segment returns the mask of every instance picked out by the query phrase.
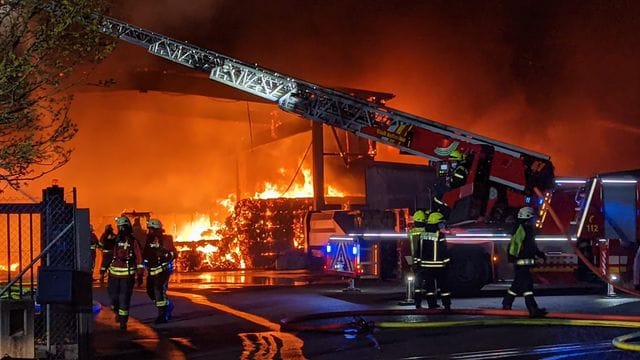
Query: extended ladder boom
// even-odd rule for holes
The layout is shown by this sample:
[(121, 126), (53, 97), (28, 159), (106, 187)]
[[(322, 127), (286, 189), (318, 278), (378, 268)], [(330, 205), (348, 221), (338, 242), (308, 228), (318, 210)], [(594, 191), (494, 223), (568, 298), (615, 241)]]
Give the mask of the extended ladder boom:
[(194, 69), (208, 72), (211, 79), (275, 102), (284, 110), (314, 120), (352, 132), (360, 136), (397, 147), (404, 151), (425, 157), (438, 162), (447, 156), (446, 150), (438, 151), (439, 144), (430, 148), (423, 146), (411, 146), (411, 128), (420, 128), (461, 142), (491, 145), (498, 151), (514, 156), (525, 154), (548, 161), (548, 156), (416, 116), (358, 98), (345, 93), (317, 85), (253, 65), (248, 64), (233, 58), (152, 32), (106, 16), (100, 31), (133, 44), (147, 48), (150, 53)]
[[(553, 167), (548, 156), (384, 106), (381, 101), (373, 101), (344, 92), (324, 87), (238, 60), (222, 54), (152, 32), (109, 17), (103, 17), (101, 28), (102, 32), (147, 49), (151, 53), (185, 66), (208, 73), (210, 79), (277, 103), (282, 110), (353, 133), (358, 136), (395, 147), (404, 152), (424, 157), (435, 162), (446, 162), (454, 152), (465, 153), (467, 176), (463, 183), (453, 185), (452, 164), (442, 164), (438, 175), (446, 185), (444, 190), (435, 190), (450, 204), (468, 198), (456, 217), (460, 220), (476, 220), (484, 217), (490, 218), (494, 208), (503, 207), (511, 208), (519, 206), (526, 201), (525, 195), (532, 195), (534, 187), (549, 189), (553, 183)], [(518, 192), (518, 198), (511, 195), (512, 190)]]

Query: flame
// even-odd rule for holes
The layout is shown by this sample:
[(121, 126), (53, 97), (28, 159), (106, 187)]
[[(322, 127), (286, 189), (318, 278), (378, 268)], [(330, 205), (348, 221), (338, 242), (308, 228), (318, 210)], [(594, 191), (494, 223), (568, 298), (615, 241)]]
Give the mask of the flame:
[(222, 223), (215, 221), (212, 222), (207, 215), (197, 214), (196, 219), (183, 226), (180, 231), (176, 236), (175, 241), (177, 242), (192, 241), (196, 241), (204, 239), (219, 240), (218, 230), (222, 228)]
[[(230, 194), (225, 198), (215, 201), (226, 213), (223, 218), (213, 220), (210, 216), (202, 214), (196, 214), (193, 220), (181, 226), (176, 236), (177, 248), (180, 252), (194, 251), (198, 253), (201, 260), (200, 266), (214, 268), (223, 264), (231, 263), (243, 270), (246, 266), (246, 260), (240, 245), (246, 241), (242, 236), (232, 235), (231, 244), (211, 243), (211, 241), (219, 241), (223, 239), (223, 233), (228, 233), (228, 229), (225, 229), (224, 220), (236, 211), (235, 207), (238, 200), (236, 194)], [(246, 196), (255, 199), (263, 199), (261, 200), (284, 198), (313, 198), (312, 171), (308, 168), (303, 167), (301, 171), (304, 181), (300, 183), (289, 184), (285, 182), (278, 184), (271, 182), (264, 182), (261, 187), (262, 191), (255, 192), (253, 196)], [(304, 249), (304, 225), (302, 221), (296, 221), (293, 225), (293, 249)], [(259, 224), (269, 231), (275, 228), (271, 211), (267, 209)], [(326, 190), (329, 197), (345, 197), (344, 193), (329, 185)], [(291, 172), (284, 168), (279, 168), (278, 173), (284, 177), (291, 176)], [(207, 243), (201, 243), (189, 245), (187, 244), (200, 241), (207, 241)], [(241, 220), (245, 214), (235, 214)]]
[[(264, 183), (262, 192), (256, 192), (252, 198), (257, 199), (293, 198), (309, 198), (313, 197), (312, 173), (310, 168), (302, 168), (301, 172), (302, 172), (304, 180), (303, 184), (294, 183), (287, 191), (287, 185), (283, 184), (279, 185), (268, 182)], [(342, 197), (346, 195), (334, 187), (330, 185), (327, 188), (328, 195), (334, 197)], [(280, 174), (285, 173), (284, 169), (279, 169)]]

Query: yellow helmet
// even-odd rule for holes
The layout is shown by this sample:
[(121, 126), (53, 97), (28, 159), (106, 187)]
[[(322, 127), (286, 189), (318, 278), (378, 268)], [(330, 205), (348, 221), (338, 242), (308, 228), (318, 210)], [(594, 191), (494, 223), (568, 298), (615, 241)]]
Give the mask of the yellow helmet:
[(417, 210), (413, 215), (413, 218), (414, 222), (425, 222), (426, 220), (426, 214), (425, 212), (421, 210)]
[(451, 152), (449, 156), (449, 160), (456, 161), (458, 161), (463, 160), (464, 156), (462, 152), (458, 150), (455, 150)]
[(429, 224), (437, 224), (441, 222), (444, 222), (444, 216), (442, 213), (435, 211), (437, 212), (432, 212), (429, 216), (427, 222)]

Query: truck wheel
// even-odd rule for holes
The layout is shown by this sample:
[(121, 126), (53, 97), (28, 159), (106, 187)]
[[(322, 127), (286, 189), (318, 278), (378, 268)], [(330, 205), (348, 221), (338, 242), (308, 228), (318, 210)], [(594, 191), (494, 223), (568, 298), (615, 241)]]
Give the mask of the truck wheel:
[(450, 248), (451, 262), (449, 266), (449, 272), (448, 276), (449, 284), (452, 295), (457, 297), (476, 296), (480, 294), (480, 289), (489, 282), (491, 271), (488, 255), (481, 248), (470, 246), (459, 245)]

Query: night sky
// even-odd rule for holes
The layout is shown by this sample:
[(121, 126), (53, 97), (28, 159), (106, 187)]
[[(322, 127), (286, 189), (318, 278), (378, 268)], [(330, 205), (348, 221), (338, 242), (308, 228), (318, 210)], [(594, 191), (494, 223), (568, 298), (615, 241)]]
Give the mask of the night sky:
[[(114, 0), (110, 15), (139, 26), (308, 81), (327, 86), (360, 88), (396, 94), (388, 106), (549, 155), (556, 166), (557, 176), (589, 176), (595, 173), (640, 167), (640, 63), (640, 1), (466, 1), (232, 0)], [(53, 176), (61, 179), (63, 184), (79, 186), (81, 204), (105, 215), (131, 207), (163, 213), (205, 211), (218, 199), (236, 190), (236, 158), (229, 156), (230, 150), (242, 148), (242, 181), (290, 181), (290, 174), (275, 180), (279, 158), (289, 157), (288, 168), (295, 167), (310, 140), (303, 133), (277, 148), (245, 151), (255, 133), (247, 135), (247, 104), (199, 96), (113, 91), (105, 93), (79, 93), (72, 113), (80, 128), (72, 161)], [(132, 80), (134, 71), (145, 69), (161, 74), (156, 80), (176, 84), (179, 73), (183, 90), (200, 74), (147, 53), (142, 49), (120, 42), (112, 56), (96, 70), (97, 77), (115, 77), (120, 85)], [(268, 133), (270, 123), (308, 123), (263, 105), (250, 106), (256, 132)], [(217, 96), (222, 85), (202, 79), (198, 78), (208, 84), (197, 92)]]

